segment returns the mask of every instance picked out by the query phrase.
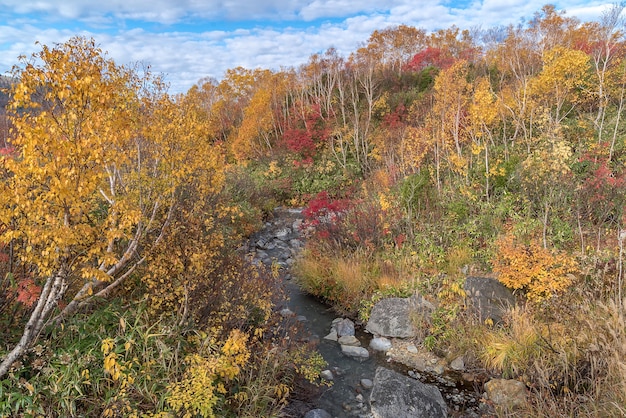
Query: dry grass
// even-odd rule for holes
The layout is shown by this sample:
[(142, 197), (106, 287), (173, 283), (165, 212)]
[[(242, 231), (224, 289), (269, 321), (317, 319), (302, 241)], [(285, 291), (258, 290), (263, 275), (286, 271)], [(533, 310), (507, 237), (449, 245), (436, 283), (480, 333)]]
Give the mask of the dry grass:
[(515, 411), (514, 416), (555, 418), (560, 417), (626, 417), (626, 312), (614, 299), (607, 302), (590, 301), (582, 302), (576, 313), (559, 324), (550, 324), (537, 317), (530, 317), (527, 311), (514, 312), (506, 331), (494, 332), (487, 342), (483, 359), (487, 365), (503, 371), (508, 369), (511, 374), (523, 377), (531, 390), (530, 402), (525, 408)]
[(357, 251), (347, 254), (326, 254), (322, 256), (315, 251), (305, 250), (294, 267), (295, 276), (305, 291), (324, 299), (340, 311), (355, 315), (363, 301), (369, 300), (376, 291), (393, 294), (395, 290), (408, 288), (406, 277), (413, 277), (407, 273), (409, 267), (397, 264), (391, 261), (382, 259), (366, 251)]
[(525, 372), (535, 358), (539, 357), (542, 352), (542, 335), (531, 314), (523, 308), (516, 307), (509, 310), (506, 320), (506, 326), (492, 330), (487, 333), (481, 357), (486, 367), (496, 371), (506, 377), (515, 377)]

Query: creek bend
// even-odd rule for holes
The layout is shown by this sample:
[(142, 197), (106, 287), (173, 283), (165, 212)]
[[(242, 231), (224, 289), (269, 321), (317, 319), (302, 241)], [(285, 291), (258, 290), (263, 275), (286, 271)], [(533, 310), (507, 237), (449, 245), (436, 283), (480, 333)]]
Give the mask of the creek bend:
[[(332, 385), (322, 389), (320, 395), (309, 409), (322, 409), (334, 417), (372, 417), (368, 400), (371, 390), (361, 384), (362, 379), (373, 380), (377, 367), (381, 366), (415, 378), (424, 383), (436, 386), (442, 394), (448, 408), (448, 416), (457, 417), (480, 417), (481, 392), (478, 387), (463, 381), (460, 377), (460, 373), (446, 372), (439, 374), (416, 371), (405, 365), (392, 361), (382, 352), (369, 349), (370, 356), (366, 359), (349, 357), (343, 354), (337, 342), (322, 338), (330, 332), (332, 323), (337, 317), (330, 307), (301, 290), (291, 272), (291, 268), (299, 252), (304, 247), (304, 239), (301, 234), (301, 227), (303, 220), (302, 210), (297, 208), (277, 208), (261, 230), (251, 236), (246, 249), (254, 263), (270, 266), (276, 264), (281, 267), (280, 271), (289, 298), (281, 308), (286, 313), (293, 314), (309, 334), (309, 339), (318, 342), (317, 349), (328, 364), (328, 368), (333, 374)], [(373, 336), (357, 325), (355, 335), (363, 347), (368, 347)]]

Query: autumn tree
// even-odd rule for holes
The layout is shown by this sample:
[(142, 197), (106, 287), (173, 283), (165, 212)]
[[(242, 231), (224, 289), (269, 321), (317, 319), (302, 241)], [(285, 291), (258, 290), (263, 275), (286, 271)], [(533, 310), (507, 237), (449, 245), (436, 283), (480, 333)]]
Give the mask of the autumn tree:
[(276, 114), (285, 94), (285, 79), (282, 73), (274, 73), (268, 70), (255, 70), (249, 74), (248, 78), (242, 79), (242, 83), (252, 83), (241, 87), (250, 88), (249, 99), (243, 110), (243, 116), (241, 122), (236, 130), (236, 135), (231, 139), (230, 150), (238, 161), (243, 162), (247, 159), (268, 154), (274, 147), (277, 135), (278, 125)]
[[(15, 71), (19, 80), (14, 89), (10, 106), (14, 127), (10, 141), (16, 152), (16, 157), (4, 156), (2, 162), (9, 175), (0, 192), (0, 220), (11, 227), (0, 235), (2, 242), (15, 244), (20, 263), (26, 266), (41, 289), (19, 341), (0, 364), (0, 376), (6, 374), (12, 363), (28, 349), (48, 324), (54, 312), (58, 312), (56, 323), (96, 298), (105, 298), (122, 285), (145, 261), (150, 248), (162, 240), (181, 195), (180, 185), (189, 182), (185, 156), (176, 152), (176, 147), (185, 145), (180, 140), (197, 133), (183, 133), (186, 124), (159, 135), (144, 129), (166, 98), (163, 86), (156, 77), (116, 65), (89, 39), (73, 38), (66, 43), (51, 48), (46, 46)], [(186, 156), (194, 157), (195, 150)]]
[(500, 116), (504, 123), (508, 121), (512, 128), (503, 131), (502, 142), (506, 150), (520, 140), (524, 142), (529, 150), (533, 135), (533, 120), (534, 110), (537, 105), (530, 95), (529, 90), (530, 79), (540, 71), (542, 63), (540, 54), (537, 53), (533, 40), (526, 30), (518, 27), (508, 27), (505, 39), (496, 46), (488, 51), (486, 58), (488, 65), (498, 69), (498, 77), (496, 81)]
[(543, 67), (540, 73), (530, 81), (529, 91), (541, 106), (536, 110), (540, 113), (547, 112), (551, 126), (558, 126), (573, 111), (587, 87), (587, 78), (589, 67), (589, 60), (587, 55), (581, 51), (573, 50), (558, 46), (545, 52), (543, 58)]
[[(466, 62), (461, 60), (439, 73), (435, 80), (434, 91), (434, 101), (430, 120), (435, 127), (437, 153), (447, 160), (449, 168), (454, 172), (462, 175), (466, 174), (468, 160), (463, 150), (469, 139), (466, 128), (467, 122), (466, 118), (469, 99), (470, 86), (467, 80), (468, 71)], [(440, 180), (439, 173), (437, 177), (439, 184)], [(439, 166), (436, 173), (440, 171)]]
[(496, 98), (491, 89), (488, 79), (484, 78), (479, 78), (473, 82), (472, 100), (470, 104), (468, 113), (469, 125), (468, 131), (472, 141), (472, 155), (477, 155), (484, 151), (485, 195), (489, 200), (490, 181), (489, 183), (490, 172), (489, 149), (490, 145), (494, 142), (493, 137), (494, 125), (497, 119), (497, 109)]
[(529, 23), (528, 31), (534, 40), (534, 44), (539, 53), (550, 50), (558, 46), (566, 48), (572, 48), (576, 39), (573, 35), (578, 27), (580, 22), (577, 18), (566, 16), (565, 10), (557, 10), (554, 5), (549, 4), (542, 7), (540, 11), (536, 12)]
[(381, 30), (376, 30), (371, 34), (365, 47), (368, 52), (384, 70), (388, 68), (390, 72), (400, 76), (406, 64), (416, 53), (417, 53), (425, 47), (427, 38), (424, 30), (405, 25), (400, 25), (395, 27), (391, 27)]

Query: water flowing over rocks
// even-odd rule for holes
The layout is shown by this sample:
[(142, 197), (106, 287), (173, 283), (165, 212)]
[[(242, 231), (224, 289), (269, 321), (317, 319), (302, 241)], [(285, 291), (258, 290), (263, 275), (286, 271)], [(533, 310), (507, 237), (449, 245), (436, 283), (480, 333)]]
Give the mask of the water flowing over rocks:
[[(262, 263), (270, 267), (274, 262), (284, 268), (291, 266), (295, 261), (295, 257), (303, 246), (303, 242), (300, 231), (300, 227), (302, 223), (302, 209), (279, 208), (274, 211), (272, 219), (265, 223), (263, 229), (252, 235), (248, 243), (246, 250), (255, 263)], [(288, 280), (290, 277), (287, 272), (286, 277)]]

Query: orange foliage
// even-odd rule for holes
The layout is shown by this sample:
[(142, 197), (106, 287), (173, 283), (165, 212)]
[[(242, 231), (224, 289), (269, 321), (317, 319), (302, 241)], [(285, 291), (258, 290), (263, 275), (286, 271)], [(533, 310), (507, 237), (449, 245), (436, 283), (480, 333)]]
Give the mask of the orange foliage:
[(572, 284), (573, 275), (579, 270), (578, 263), (572, 256), (560, 251), (550, 250), (541, 246), (537, 240), (533, 240), (528, 244), (519, 242), (512, 235), (508, 234), (497, 241), (498, 252), (492, 262), (494, 271), (499, 274), (498, 280), (509, 288), (523, 290), (531, 302), (541, 302), (566, 289)]

